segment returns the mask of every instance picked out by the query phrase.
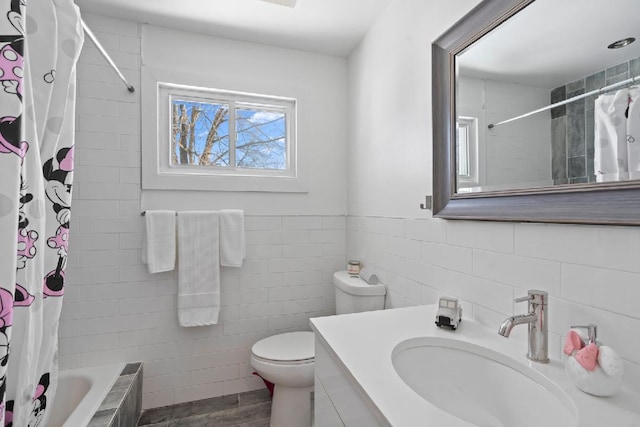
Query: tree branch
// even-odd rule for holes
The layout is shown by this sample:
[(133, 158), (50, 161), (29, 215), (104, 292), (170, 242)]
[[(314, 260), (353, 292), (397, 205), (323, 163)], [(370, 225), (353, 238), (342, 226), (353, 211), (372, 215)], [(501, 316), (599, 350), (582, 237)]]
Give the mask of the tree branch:
[(191, 115), (189, 127), (189, 145), (188, 149), (189, 155), (189, 164), (195, 164), (195, 122), (196, 122), (201, 111), (195, 106), (191, 106)]
[(178, 108), (177, 104), (172, 104), (172, 131), (171, 154), (171, 164), (177, 164), (178, 162), (176, 151), (176, 141), (178, 133)]
[(180, 108), (180, 119), (179, 117), (180, 125), (180, 137), (179, 141), (180, 147), (180, 164), (184, 165), (188, 164), (187, 137), (189, 127), (185, 104), (181, 104), (179, 108)]
[[(204, 165), (210, 165), (211, 163), (209, 158), (215, 142), (220, 141), (220, 139), (218, 136), (218, 129), (225, 120), (226, 115), (228, 111), (228, 108), (224, 107), (216, 110), (212, 124), (207, 136), (204, 149), (199, 159), (199, 164)], [(217, 158), (212, 164), (216, 164), (219, 159)]]
[(245, 132), (254, 128), (259, 128), (265, 125), (268, 125), (276, 122), (283, 119), (284, 117), (284, 116), (270, 121), (259, 123), (254, 123), (250, 121), (250, 120), (246, 118), (241, 118), (237, 120), (242, 120), (247, 122), (251, 124), (251, 125), (243, 129), (238, 130), (237, 132), (240, 133)]

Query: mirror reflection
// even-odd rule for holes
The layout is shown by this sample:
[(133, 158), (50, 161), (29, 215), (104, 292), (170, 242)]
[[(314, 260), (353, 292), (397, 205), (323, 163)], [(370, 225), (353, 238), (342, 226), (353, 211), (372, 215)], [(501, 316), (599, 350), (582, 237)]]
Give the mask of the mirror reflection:
[(456, 105), (457, 127), (456, 152), (458, 193), (520, 189), (640, 179), (640, 101), (640, 39), (640, 27), (637, 22), (640, 11), (638, 0), (616, 0), (605, 2), (601, 0), (536, 0), (456, 56)]

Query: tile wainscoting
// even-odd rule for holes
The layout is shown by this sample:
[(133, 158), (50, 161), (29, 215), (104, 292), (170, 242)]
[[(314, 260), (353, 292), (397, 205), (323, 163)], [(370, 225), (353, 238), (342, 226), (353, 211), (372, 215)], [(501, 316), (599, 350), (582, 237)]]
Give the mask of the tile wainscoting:
[[(632, 339), (640, 328), (640, 312), (637, 305), (640, 300), (640, 227), (585, 226), (457, 221), (358, 216), (350, 216), (347, 220), (347, 246), (348, 258), (360, 259), (365, 267), (373, 270), (388, 288), (386, 308), (436, 303), (440, 296), (449, 295), (461, 298), (465, 315), (496, 329), (505, 317), (526, 312), (526, 305), (513, 303), (514, 298), (526, 295), (527, 289), (541, 289), (549, 292), (550, 357), (560, 359), (564, 336), (571, 325), (593, 323), (599, 326), (599, 341), (617, 350), (625, 360), (626, 385), (637, 390), (640, 386), (640, 341)], [(526, 352), (526, 328), (515, 328), (511, 339), (521, 339)]]

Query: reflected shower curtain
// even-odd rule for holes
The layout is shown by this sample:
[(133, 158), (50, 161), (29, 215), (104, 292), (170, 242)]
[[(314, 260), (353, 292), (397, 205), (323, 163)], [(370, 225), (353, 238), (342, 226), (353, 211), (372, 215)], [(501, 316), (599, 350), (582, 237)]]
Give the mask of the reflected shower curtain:
[(595, 123), (594, 132), (595, 136), (594, 147), (594, 170), (598, 182), (627, 180), (628, 176), (628, 156), (626, 136), (627, 132), (627, 121), (625, 115), (628, 105), (628, 89), (623, 89), (613, 93), (599, 96), (595, 102)]
[(640, 88), (636, 87), (620, 89), (614, 93), (602, 95), (595, 100), (595, 113), (594, 170), (598, 182), (617, 181), (631, 179), (640, 179)]
[(0, 425), (20, 427), (46, 426), (57, 382), (57, 333), (61, 308), (67, 258), (73, 165), (73, 147), (75, 103), (75, 66), (83, 41), (79, 12), (72, 0), (1, 0), (3, 12), (0, 16), (0, 376)]
[(629, 179), (640, 179), (640, 87), (633, 87), (629, 89), (629, 104), (627, 112), (627, 136), (629, 167)]

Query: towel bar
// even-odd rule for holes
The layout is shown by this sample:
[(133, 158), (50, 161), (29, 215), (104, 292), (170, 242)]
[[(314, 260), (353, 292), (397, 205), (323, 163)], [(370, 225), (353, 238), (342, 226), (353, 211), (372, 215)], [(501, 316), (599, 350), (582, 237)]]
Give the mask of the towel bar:
[[(143, 216), (147, 215), (146, 214), (146, 211), (142, 211), (140, 215)], [(178, 214), (178, 212), (176, 212), (176, 217)]]

